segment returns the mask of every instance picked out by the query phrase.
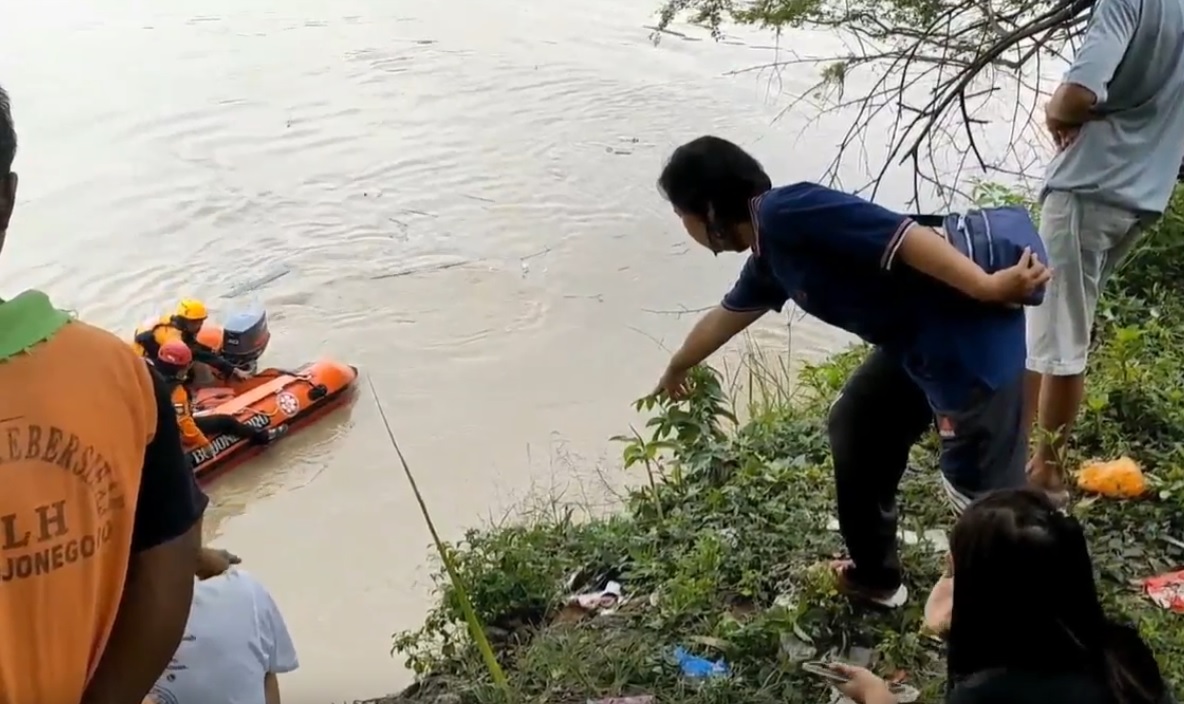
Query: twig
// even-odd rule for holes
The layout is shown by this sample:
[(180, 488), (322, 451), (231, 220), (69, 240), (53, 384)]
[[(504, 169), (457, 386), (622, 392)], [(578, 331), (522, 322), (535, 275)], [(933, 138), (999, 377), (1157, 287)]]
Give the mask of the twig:
[(663, 315), (672, 315), (678, 317), (689, 314), (693, 314), (705, 312), (713, 309), (717, 306), (705, 306), (705, 307), (690, 309), (683, 307), (677, 310), (660, 310), (645, 308), (641, 308), (642, 312)]
[(456, 596), (469, 628), (471, 637), (481, 653), (493, 681), (505, 693), (507, 701), (511, 701), (511, 694), (505, 674), (493, 653), (487, 637), (468, 598), (467, 593), (447, 549), (437, 531), (413, 474), (402, 452), (387, 418), (376, 389), (371, 378), (366, 378), (380, 417), (392, 446), (399, 460), (451, 582), (456, 591)]

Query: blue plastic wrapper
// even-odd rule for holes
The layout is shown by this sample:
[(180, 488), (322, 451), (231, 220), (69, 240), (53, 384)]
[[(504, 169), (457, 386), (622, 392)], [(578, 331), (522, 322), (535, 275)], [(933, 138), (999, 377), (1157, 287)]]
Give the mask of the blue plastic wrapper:
[(691, 679), (701, 679), (726, 676), (729, 674), (729, 668), (724, 660), (713, 661), (690, 654), (685, 648), (677, 647), (674, 652), (674, 656), (684, 676)]

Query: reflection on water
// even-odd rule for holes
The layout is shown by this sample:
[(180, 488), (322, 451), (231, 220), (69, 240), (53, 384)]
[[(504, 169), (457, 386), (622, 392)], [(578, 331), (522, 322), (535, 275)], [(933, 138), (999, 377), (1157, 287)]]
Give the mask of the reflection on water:
[[(199, 296), (224, 312), (244, 282), (288, 271), (255, 292), (274, 318), (268, 363), (287, 367), (321, 354), (352, 362), (373, 380), (445, 538), (502, 511), (531, 487), (580, 495), (579, 485), (616, 457), (606, 439), (632, 421), (629, 401), (650, 389), (693, 317), (680, 312), (715, 303), (738, 271), (739, 261), (693, 251), (652, 184), (664, 157), (679, 141), (710, 131), (753, 146), (779, 181), (816, 177), (830, 160), (829, 138), (795, 141), (797, 118), (769, 127), (779, 105), (760, 74), (724, 78), (725, 71), (770, 61), (767, 38), (721, 44), (668, 37), (655, 49), (648, 36), (648, 4), (623, 1), (528, 3), (289, 0), (282, 3), (45, 0), (8, 9), (0, 26), (0, 80), (12, 93), (20, 137), (21, 200), (2, 267), (6, 291), (40, 285), (86, 318), (124, 332), (179, 297)], [(352, 407), (287, 440), (216, 484), (206, 530), (270, 585), (288, 615), (304, 663), (284, 689), (326, 701), (386, 693), (409, 677), (389, 654), (391, 631), (418, 625), (428, 601), (428, 536), (365, 390)], [(831, 330), (805, 321), (794, 326), (794, 349), (815, 354), (842, 341)], [(756, 333), (760, 340), (785, 346), (784, 320), (773, 319)], [(782, 77), (787, 90), (805, 90), (814, 80), (810, 74)]]
[(347, 403), (316, 424), (299, 430), (299, 443), (278, 443), (261, 459), (246, 463), (216, 480), (213, 486), (207, 488), (216, 498), (205, 515), (203, 525), (205, 541), (213, 543), (221, 543), (223, 525), (236, 516), (243, 515), (252, 502), (275, 496), (283, 492), (312, 489), (318, 478), (334, 465), (335, 443), (352, 428), (353, 403)]

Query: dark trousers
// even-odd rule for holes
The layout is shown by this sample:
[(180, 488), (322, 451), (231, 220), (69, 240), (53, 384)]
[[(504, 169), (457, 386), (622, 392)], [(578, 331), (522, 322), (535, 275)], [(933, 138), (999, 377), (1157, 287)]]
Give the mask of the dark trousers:
[[(900, 585), (902, 576), (897, 547), (898, 517), (896, 493), (908, 463), (910, 449), (935, 422), (934, 410), (921, 389), (907, 374), (898, 358), (876, 348), (849, 380), (829, 413), (828, 430), (835, 472), (838, 518), (841, 532), (856, 570), (850, 576), (865, 587), (891, 589)], [(954, 512), (960, 512), (972, 498), (994, 489), (1024, 486), (1028, 436), (1022, 426), (1023, 394), (1023, 369), (1017, 369), (1014, 382), (994, 390), (974, 389), (963, 409), (941, 413), (941, 471), (943, 488)]]
[(266, 437), (267, 430), (259, 430), (239, 421), (231, 415), (219, 414), (194, 416), (194, 421), (203, 434), (210, 435), (227, 434), (246, 439), (259, 440)]

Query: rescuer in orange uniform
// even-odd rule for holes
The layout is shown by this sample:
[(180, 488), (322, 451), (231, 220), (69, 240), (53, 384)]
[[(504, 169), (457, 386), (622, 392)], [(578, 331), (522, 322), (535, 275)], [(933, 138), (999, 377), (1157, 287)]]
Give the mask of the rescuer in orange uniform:
[(191, 351), (193, 360), (209, 365), (228, 378), (247, 378), (248, 374), (238, 369), (223, 357), (199, 342), (197, 337), (207, 317), (207, 308), (201, 301), (194, 299), (185, 299), (180, 302), (172, 315), (162, 317), (152, 325), (139, 328), (135, 334), (133, 347), (143, 356), (151, 360), (157, 359), (161, 345), (171, 340), (181, 340)]
[(195, 357), (187, 344), (178, 339), (166, 340), (159, 346), (154, 365), (169, 384), (172, 402), (176, 411), (183, 442), (187, 450), (191, 450), (209, 444), (208, 434), (228, 434), (247, 439), (256, 444), (266, 444), (287, 432), (287, 426), (283, 425), (270, 429), (256, 429), (227, 414), (193, 415), (189, 393), (184, 385)]

